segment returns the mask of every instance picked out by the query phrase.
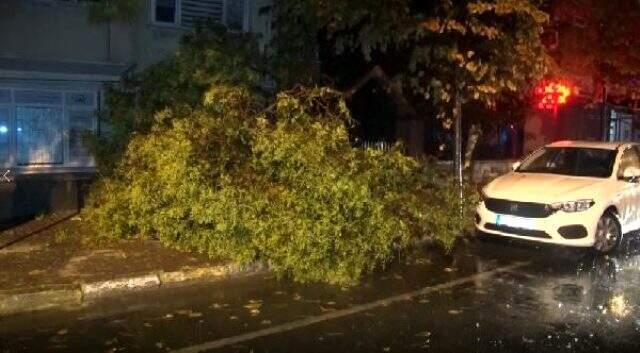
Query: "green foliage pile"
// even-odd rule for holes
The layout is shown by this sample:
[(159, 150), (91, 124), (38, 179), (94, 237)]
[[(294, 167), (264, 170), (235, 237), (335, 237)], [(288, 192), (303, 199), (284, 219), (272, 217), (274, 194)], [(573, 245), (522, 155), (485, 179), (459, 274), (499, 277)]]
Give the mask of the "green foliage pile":
[(227, 258), (242, 263), (265, 261), (279, 275), (290, 275), (298, 281), (323, 281), (339, 284), (348, 284), (391, 260), (395, 249), (405, 248), (411, 238), (431, 234), (447, 246), (469, 225), (469, 212), (474, 203), (470, 201), (461, 219), (459, 214), (455, 186), (433, 173), (427, 173), (422, 165), (396, 148), (389, 152), (353, 148), (348, 137), (349, 113), (339, 94), (328, 89), (302, 89), (278, 95), (272, 109), (265, 112), (259, 109), (261, 100), (244, 87), (217, 84), (206, 93), (202, 107), (182, 116), (166, 110), (155, 115), (156, 122), (148, 134), (134, 136), (123, 159), (112, 176), (103, 178), (96, 187), (88, 214), (101, 236), (114, 239), (141, 236), (157, 238), (166, 246), (203, 253), (215, 258)]
[(176, 57), (148, 69), (119, 89), (113, 89), (108, 96), (112, 133), (94, 142), (101, 167), (109, 166), (94, 186), (86, 213), (100, 239), (145, 237), (158, 239), (167, 246), (246, 264), (258, 261), (266, 263), (278, 274), (300, 281), (320, 281), (347, 285), (388, 262), (414, 238), (428, 237), (448, 247), (471, 223), (475, 201), (472, 194), (465, 205), (458, 204), (458, 188), (446, 177), (435, 173), (436, 168), (403, 155), (399, 145), (390, 151), (355, 148), (348, 137), (352, 121), (341, 93), (325, 88), (298, 88), (269, 97), (256, 88), (258, 78), (249, 45), (241, 45), (218, 33), (203, 32), (188, 39)]
[(104, 125), (108, 126), (108, 131), (91, 144), (102, 174), (110, 174), (126, 150), (131, 136), (135, 134), (147, 134), (156, 122), (155, 113), (169, 108), (176, 115), (187, 115), (202, 104), (203, 95), (211, 86), (221, 84), (236, 85), (249, 88), (257, 86), (261, 77), (256, 44), (249, 34), (230, 34), (221, 26), (208, 26), (196, 30), (193, 34), (183, 37), (179, 50), (175, 55), (125, 79), (122, 83), (107, 88), (105, 96), (106, 109), (101, 112)]

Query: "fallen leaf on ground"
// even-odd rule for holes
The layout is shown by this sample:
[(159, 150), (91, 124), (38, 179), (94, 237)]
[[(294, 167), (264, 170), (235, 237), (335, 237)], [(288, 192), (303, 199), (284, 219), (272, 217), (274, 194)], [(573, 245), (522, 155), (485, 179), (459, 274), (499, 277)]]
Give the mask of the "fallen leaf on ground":
[(329, 312), (337, 310), (334, 308), (330, 308), (324, 307), (321, 305), (320, 304), (320, 308), (322, 312)]

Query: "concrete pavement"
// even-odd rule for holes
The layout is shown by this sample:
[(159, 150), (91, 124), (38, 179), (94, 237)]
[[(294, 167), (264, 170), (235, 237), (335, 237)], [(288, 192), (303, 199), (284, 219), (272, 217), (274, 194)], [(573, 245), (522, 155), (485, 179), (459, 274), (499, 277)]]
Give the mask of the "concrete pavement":
[(263, 270), (262, 266), (239, 266), (225, 261), (213, 261), (205, 257), (164, 248), (157, 241), (145, 240), (124, 241), (101, 244), (87, 243), (89, 229), (81, 218), (74, 214), (60, 214), (36, 219), (0, 232), (0, 315), (55, 308), (76, 308), (89, 303), (97, 297), (132, 290), (164, 286), (172, 286), (189, 283), (213, 281), (232, 276), (252, 274)]

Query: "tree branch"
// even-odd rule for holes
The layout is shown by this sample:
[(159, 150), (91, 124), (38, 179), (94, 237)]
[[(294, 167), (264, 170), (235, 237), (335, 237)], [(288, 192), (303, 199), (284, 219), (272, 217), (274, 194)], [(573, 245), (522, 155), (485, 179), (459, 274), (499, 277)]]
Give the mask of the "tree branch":
[(371, 81), (373, 80), (379, 83), (387, 92), (396, 105), (398, 115), (400, 119), (413, 120), (417, 119), (418, 114), (412, 105), (403, 94), (401, 86), (397, 83), (393, 82), (379, 65), (376, 65), (365, 75), (361, 78), (350, 88), (344, 91), (344, 98), (347, 100), (351, 99), (358, 92)]

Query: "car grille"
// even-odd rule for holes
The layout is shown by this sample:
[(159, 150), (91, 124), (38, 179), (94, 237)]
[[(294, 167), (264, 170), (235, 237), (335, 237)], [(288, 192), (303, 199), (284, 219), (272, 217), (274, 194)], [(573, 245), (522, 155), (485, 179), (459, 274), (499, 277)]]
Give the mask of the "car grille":
[(485, 228), (489, 230), (498, 231), (513, 235), (540, 238), (550, 239), (551, 237), (546, 232), (538, 230), (531, 230), (515, 228), (502, 225), (498, 225), (489, 223), (485, 224)]
[(514, 201), (490, 198), (490, 199), (485, 200), (485, 205), (487, 209), (495, 213), (530, 218), (545, 218), (551, 215), (554, 212), (545, 204)]

